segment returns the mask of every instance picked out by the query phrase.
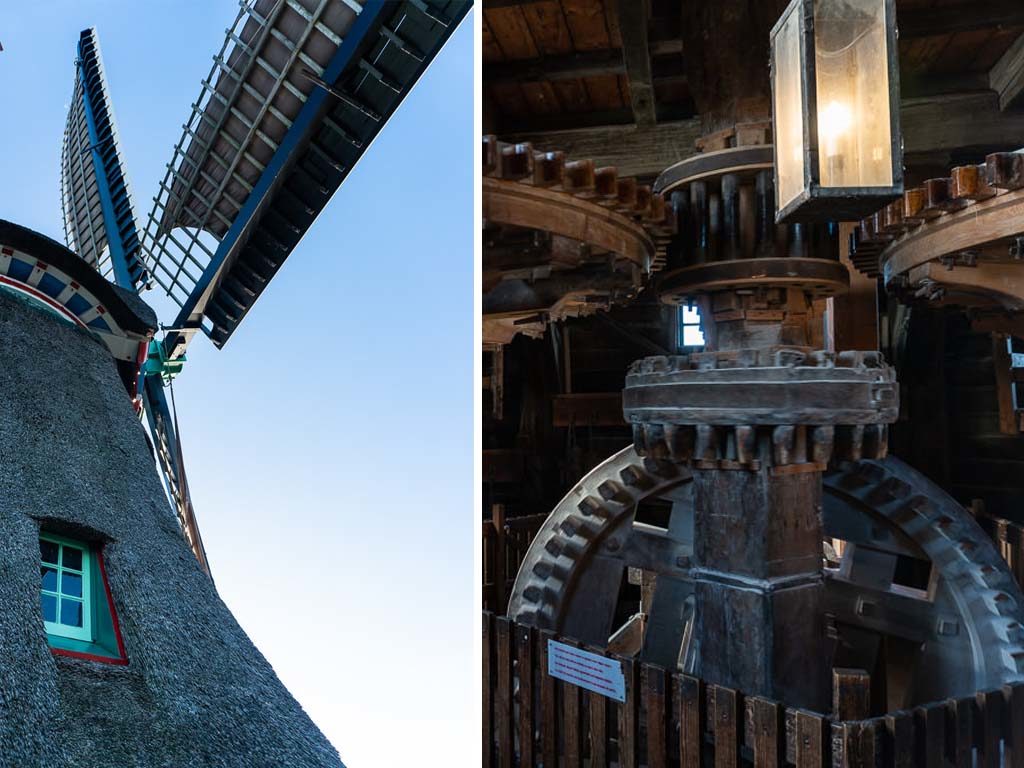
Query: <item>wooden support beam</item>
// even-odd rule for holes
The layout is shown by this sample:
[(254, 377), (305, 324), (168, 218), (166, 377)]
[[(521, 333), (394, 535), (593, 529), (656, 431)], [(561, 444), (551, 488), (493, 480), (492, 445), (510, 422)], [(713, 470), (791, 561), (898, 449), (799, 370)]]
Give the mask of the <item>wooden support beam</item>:
[(989, 72), (989, 87), (998, 94), (1000, 110), (1005, 110), (1012, 107), (1019, 106), (1024, 102), (1024, 35), (1021, 35), (994, 65)]
[(983, 3), (965, 1), (953, 5), (943, 5), (900, 10), (897, 14), (897, 23), (901, 40), (939, 35), (945, 33), (971, 31), (1001, 27), (1024, 26), (1024, 5), (1018, 0), (988, 0)]
[(636, 124), (643, 128), (654, 126), (656, 122), (655, 103), (648, 39), (648, 21), (647, 2), (624, 2), (620, 0), (618, 4), (618, 19), (623, 48), (622, 53), (628, 81), (632, 107)]
[(534, 59), (499, 62), (487, 62), (483, 63), (484, 81), (487, 85), (545, 80), (552, 81), (613, 74), (625, 74), (626, 68), (622, 54), (617, 50), (598, 50)]
[(923, 155), (962, 148), (1003, 146), (1009, 148), (1017, 148), (1024, 144), (1024, 114), (1001, 112), (997, 95), (989, 91), (902, 100), (901, 116), (905, 153), (912, 161), (915, 154)]
[(687, 120), (660, 123), (652, 128), (642, 129), (632, 126), (609, 126), (513, 135), (506, 137), (512, 141), (531, 141), (537, 150), (563, 150), (567, 157), (592, 158), (597, 166), (617, 166), (619, 178), (634, 176), (655, 176), (670, 165), (694, 154), (694, 143), (702, 132), (700, 118), (692, 118)]

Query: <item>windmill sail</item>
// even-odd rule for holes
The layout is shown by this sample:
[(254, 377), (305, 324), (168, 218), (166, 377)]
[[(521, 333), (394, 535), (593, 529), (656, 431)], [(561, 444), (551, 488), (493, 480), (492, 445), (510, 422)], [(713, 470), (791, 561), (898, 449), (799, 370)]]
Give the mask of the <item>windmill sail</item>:
[(129, 182), (123, 159), (96, 31), (91, 28), (81, 33), (77, 48), (75, 86), (64, 133), (61, 162), (61, 196), (66, 244), (110, 280), (132, 290), (142, 287), (146, 279)]
[(360, 157), (473, 4), (469, 1), (412, 0), (358, 3), (354, 0), (244, 0), (188, 119), (145, 227), (144, 249), (152, 278), (180, 308), (165, 346), (168, 358), (177, 357), (200, 328), (221, 348)]

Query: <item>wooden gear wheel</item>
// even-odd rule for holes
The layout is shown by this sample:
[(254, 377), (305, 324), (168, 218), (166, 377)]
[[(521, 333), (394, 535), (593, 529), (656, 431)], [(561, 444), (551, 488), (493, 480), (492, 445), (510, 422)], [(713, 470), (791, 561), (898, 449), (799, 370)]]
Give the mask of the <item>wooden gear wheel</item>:
[[(821, 662), (870, 670), (876, 709), (885, 711), (972, 693), (1024, 678), (1024, 598), (992, 542), (963, 508), (924, 476), (894, 457), (841, 464), (824, 476), (824, 505), (826, 610), (832, 657)], [(643, 660), (695, 674), (700, 673), (700, 651), (690, 637), (695, 608), (688, 573), (693, 547), (693, 511), (689, 470), (682, 464), (640, 457), (630, 446), (591, 470), (558, 504), (534, 540), (517, 576), (508, 611), (509, 617), (595, 646), (637, 655)]]
[(631, 178), (620, 178), (615, 167), (597, 168), (592, 160), (567, 161), (562, 152), (535, 152), (530, 144), (506, 144), (486, 135), (483, 140), (483, 213), (484, 223), (483, 284), (484, 341), (506, 343), (517, 333), (541, 334), (549, 321), (592, 313), (633, 297), (652, 274), (663, 266), (666, 244), (675, 230), (675, 217), (662, 196)]

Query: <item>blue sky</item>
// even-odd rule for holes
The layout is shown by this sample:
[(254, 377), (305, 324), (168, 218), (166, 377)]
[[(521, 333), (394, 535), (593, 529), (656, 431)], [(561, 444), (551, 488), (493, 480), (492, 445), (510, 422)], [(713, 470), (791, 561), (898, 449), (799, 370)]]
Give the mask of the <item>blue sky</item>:
[[(402, 765), (463, 765), (477, 760), (477, 669), (471, 662), (474, 636), (473, 377), (473, 15), (469, 15), (221, 352), (200, 336), (175, 387), (190, 485), (219, 591), (237, 618), (351, 768)], [(63, 241), (59, 195), (60, 143), (74, 76), (75, 45), (81, 28), (97, 27), (139, 217), (144, 217), (199, 86), (238, 8), (235, 0), (64, 0), (50, 3), (5, 3), (0, 13), (0, 88), (7, 106), (0, 127), (0, 215)], [(154, 291), (144, 295), (168, 323), (173, 316)]]

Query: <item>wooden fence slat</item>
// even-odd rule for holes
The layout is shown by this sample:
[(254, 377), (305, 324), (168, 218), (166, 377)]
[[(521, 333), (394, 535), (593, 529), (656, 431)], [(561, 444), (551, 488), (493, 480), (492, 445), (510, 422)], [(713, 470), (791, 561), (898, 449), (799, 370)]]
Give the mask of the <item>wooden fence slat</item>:
[(667, 674), (665, 668), (645, 663), (643, 667), (643, 684), (646, 709), (647, 744), (647, 768), (667, 768), (668, 760), (668, 747), (667, 728), (668, 708), (666, 700)]
[(704, 727), (704, 698), (703, 683), (699, 679), (685, 675), (679, 675), (674, 686), (676, 701), (675, 710), (679, 725), (679, 758), (680, 768), (702, 768), (703, 762), (702, 755)]
[(639, 693), (637, 663), (634, 659), (622, 657), (617, 655), (613, 657), (622, 664), (625, 684), (625, 702), (618, 705), (618, 745), (619, 765), (623, 768), (639, 768)]
[(974, 726), (974, 716), (975, 702), (973, 698), (952, 700), (947, 703), (947, 722), (953, 742), (953, 765), (957, 768), (973, 768)]
[(827, 721), (822, 717), (809, 712), (797, 711), (795, 720), (796, 730), (796, 768), (821, 768), (825, 765), (824, 761), (826, 744), (825, 734), (827, 725)]
[(741, 719), (740, 698), (736, 691), (722, 686), (714, 686), (715, 711), (714, 722), (715, 768), (736, 768), (739, 764), (742, 729), (740, 719)]
[(880, 720), (859, 720), (833, 724), (833, 765), (845, 768), (876, 768), (880, 751)]
[(784, 709), (780, 704), (757, 697), (753, 697), (753, 710), (754, 740), (753, 744), (755, 768), (781, 768), (785, 762), (785, 739)]
[(516, 643), (519, 690), (518, 738), (519, 744), (519, 768), (531, 768), (534, 764), (534, 687), (533, 682), (535, 666), (534, 633), (533, 628), (525, 625), (516, 625)]
[(556, 689), (556, 680), (548, 674), (548, 647), (549, 641), (555, 638), (554, 632), (542, 631), (539, 635), (539, 657), (540, 715), (541, 743), (543, 766), (558, 766), (558, 719)]
[(1004, 705), (1004, 734), (1005, 748), (1004, 755), (1006, 768), (1024, 768), (1024, 683), (1014, 683), (1003, 687)]
[(513, 768), (515, 755), (514, 751), (513, 728), (512, 639), (512, 622), (506, 617), (497, 617), (495, 621), (497, 670), (496, 675), (497, 684), (495, 694), (494, 715), (496, 720), (498, 759), (498, 767), (503, 768)]
[[(575, 685), (561, 680), (559, 685), (562, 695), (563, 717), (563, 744), (564, 764), (565, 768), (581, 768), (583, 753), (582, 749), (584, 733), (584, 728), (582, 708), (582, 690)], [(562, 642), (573, 647), (578, 647), (578, 643), (563, 638)]]
[(902, 711), (885, 716), (886, 727), (891, 748), (892, 761), (891, 762), (892, 768), (915, 768), (915, 760), (914, 719), (912, 712)]
[(493, 641), (494, 625), (494, 616), (486, 610), (483, 614), (482, 633), (482, 672), (483, 676), (482, 701), (482, 762), (483, 768), (492, 768), (493, 764), (494, 740), (494, 728), (492, 695), (494, 684), (494, 645)]
[(1000, 751), (1000, 743), (1003, 731), (1002, 726), (1002, 691), (986, 691), (978, 693), (976, 697), (977, 711), (979, 723), (978, 768), (999, 768), (1001, 760)]
[(608, 701), (606, 697), (601, 694), (591, 692), (589, 696), (589, 768), (607, 768), (608, 763), (607, 750), (607, 733)]
[(915, 728), (919, 752), (924, 758), (924, 768), (944, 768), (945, 764), (945, 704), (937, 703), (922, 706), (915, 709)]

